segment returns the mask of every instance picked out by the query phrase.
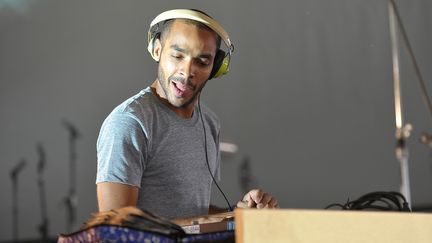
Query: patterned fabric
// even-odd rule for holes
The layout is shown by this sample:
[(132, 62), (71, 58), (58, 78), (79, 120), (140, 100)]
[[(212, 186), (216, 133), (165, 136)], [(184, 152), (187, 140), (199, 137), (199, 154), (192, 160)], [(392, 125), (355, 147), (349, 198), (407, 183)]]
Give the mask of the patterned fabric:
[(173, 237), (158, 234), (149, 232), (141, 231), (125, 227), (113, 226), (98, 226), (68, 235), (60, 235), (58, 239), (58, 243), (87, 242), (93, 242), (97, 243), (102, 242), (117, 242), (130, 243), (134, 242), (151, 243), (173, 243), (180, 242), (184, 243), (203, 242), (234, 242), (234, 231), (228, 231), (202, 234), (190, 235), (177, 239)]
[(175, 239), (170, 237), (148, 232), (140, 231), (124, 227), (114, 226), (97, 226), (92, 228), (69, 235), (61, 235), (58, 240), (59, 243), (86, 242), (122, 242), (126, 243), (131, 242), (160, 243), (174, 243), (177, 241)]

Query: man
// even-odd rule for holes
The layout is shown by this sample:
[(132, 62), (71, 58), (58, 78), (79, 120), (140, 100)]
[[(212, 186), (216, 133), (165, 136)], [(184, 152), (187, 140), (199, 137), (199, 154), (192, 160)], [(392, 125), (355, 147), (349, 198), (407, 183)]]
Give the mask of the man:
[[(210, 205), (210, 195), (213, 175), (219, 178), (219, 122), (215, 114), (207, 107), (199, 104), (199, 96), (209, 78), (216, 76), (218, 71), (227, 64), (226, 55), (221, 56), (220, 45), (222, 36), (225, 45), (230, 45), (225, 31), (212, 19), (200, 11), (192, 10), (172, 10), (163, 13), (154, 20), (149, 31), (149, 51), (158, 64), (158, 74), (156, 80), (150, 86), (121, 104), (108, 116), (102, 125), (97, 144), (98, 166), (97, 181), (97, 193), (99, 210), (103, 211), (126, 206), (137, 206), (161, 216), (172, 218), (186, 217), (218, 212), (217, 208)], [(237, 203), (237, 207), (273, 208), (278, 206), (276, 199), (260, 190), (252, 190), (245, 195), (242, 201)]]

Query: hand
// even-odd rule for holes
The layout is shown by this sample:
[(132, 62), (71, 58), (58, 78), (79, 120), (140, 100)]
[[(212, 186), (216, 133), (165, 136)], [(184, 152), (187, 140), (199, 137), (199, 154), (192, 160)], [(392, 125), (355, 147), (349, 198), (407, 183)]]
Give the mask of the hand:
[(278, 203), (276, 199), (269, 194), (259, 189), (254, 189), (250, 191), (243, 197), (243, 200), (237, 203), (237, 207), (242, 208), (256, 208), (260, 209), (267, 208), (278, 208)]

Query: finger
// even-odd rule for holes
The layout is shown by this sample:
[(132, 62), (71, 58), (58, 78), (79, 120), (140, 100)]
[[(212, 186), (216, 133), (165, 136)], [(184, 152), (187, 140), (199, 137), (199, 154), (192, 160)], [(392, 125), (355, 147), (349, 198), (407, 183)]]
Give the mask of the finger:
[(272, 197), (271, 199), (266, 206), (266, 208), (278, 208), (278, 201), (274, 198)]
[(254, 189), (252, 190), (251, 190), (245, 194), (242, 201), (248, 201), (253, 200), (253, 199), (257, 193), (258, 189)]
[(250, 208), (248, 206), (248, 202), (244, 201), (239, 201), (236, 206), (239, 208)]
[(257, 205), (256, 201), (255, 203), (251, 198), (247, 203), (248, 207), (251, 208), (255, 208)]
[(259, 204), (261, 201), (264, 195), (264, 192), (262, 190), (258, 189), (252, 189), (254, 190), (249, 191), (247, 195), (249, 195), (249, 199), (248, 201), (250, 200), (256, 203), (257, 204)]
[(261, 209), (262, 208), (267, 207), (268, 203), (271, 201), (272, 197), (270, 194), (266, 193), (264, 193), (262, 198), (260, 202), (260, 203), (257, 204), (257, 208)]

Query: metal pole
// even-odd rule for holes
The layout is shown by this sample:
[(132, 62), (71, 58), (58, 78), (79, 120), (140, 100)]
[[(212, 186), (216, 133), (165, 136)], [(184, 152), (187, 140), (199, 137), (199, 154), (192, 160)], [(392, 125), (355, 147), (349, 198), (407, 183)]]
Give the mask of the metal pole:
[(10, 174), (12, 182), (12, 214), (13, 240), (14, 242), (18, 242), (18, 229), (19, 225), (18, 220), (19, 215), (18, 198), (18, 174), (23, 170), (26, 165), (26, 162), (23, 158), (10, 172)]
[(389, 0), (388, 4), (389, 16), (389, 21), (391, 44), (392, 48), (393, 78), (394, 89), (395, 107), (396, 135), (397, 142), (396, 147), (396, 157), (400, 164), (400, 174), (401, 178), (400, 187), (400, 191), (405, 197), (410, 206), (411, 204), (410, 180), (409, 175), (409, 166), (408, 162), (409, 154), (408, 149), (406, 146), (406, 139), (409, 137), (412, 126), (409, 124), (403, 125), (403, 119), (402, 98), (401, 93), (400, 70), (399, 55), (398, 34), (396, 10), (395, 2), (393, 0)]
[(45, 183), (43, 177), (43, 173), (45, 166), (46, 160), (45, 151), (41, 143), (37, 143), (37, 149), (39, 157), (38, 168), (38, 183), (40, 202), (41, 215), (42, 223), (39, 225), (38, 230), (40, 232), (41, 238), (41, 242), (48, 242), (49, 233), (48, 232), (48, 228), (49, 224), (47, 212), (47, 204), (46, 200)]
[(76, 147), (76, 141), (80, 134), (76, 128), (72, 124), (65, 120), (63, 120), (63, 124), (69, 132), (69, 165), (70, 167), (69, 172), (70, 174), (69, 179), (70, 181), (68, 195), (65, 199), (64, 203), (65, 203), (67, 211), (67, 232), (71, 232), (74, 226), (76, 221), (76, 217), (78, 200), (76, 193), (76, 168), (77, 170), (76, 162), (77, 158)]
[(18, 182), (16, 177), (15, 177), (13, 178), (12, 179), (12, 187), (13, 189), (12, 194), (13, 192), (12, 199), (12, 207), (13, 207), (12, 211), (13, 217), (13, 225), (12, 223), (13, 229), (13, 242), (18, 242), (18, 200), (17, 193), (18, 195), (17, 189), (18, 191)]

